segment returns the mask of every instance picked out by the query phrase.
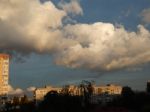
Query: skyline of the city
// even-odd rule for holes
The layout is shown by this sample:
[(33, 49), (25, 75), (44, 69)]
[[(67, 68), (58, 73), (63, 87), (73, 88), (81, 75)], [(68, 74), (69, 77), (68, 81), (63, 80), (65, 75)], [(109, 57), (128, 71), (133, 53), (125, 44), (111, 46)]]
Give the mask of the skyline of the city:
[(60, 0), (24, 0), (6, 1), (2, 0), (0, 3), (0, 53), (7, 53), (11, 55), (10, 66), (10, 85), (15, 88), (20, 88), (25, 89), (29, 87), (41, 87), (45, 85), (60, 86), (67, 84), (78, 84), (83, 80), (94, 80), (96, 84), (100, 85), (113, 84), (124, 86), (129, 86), (136, 90), (146, 90), (146, 83), (150, 78), (150, 37), (150, 1), (144, 0), (125, 0), (127, 1), (115, 0), (110, 1), (108, 0)]

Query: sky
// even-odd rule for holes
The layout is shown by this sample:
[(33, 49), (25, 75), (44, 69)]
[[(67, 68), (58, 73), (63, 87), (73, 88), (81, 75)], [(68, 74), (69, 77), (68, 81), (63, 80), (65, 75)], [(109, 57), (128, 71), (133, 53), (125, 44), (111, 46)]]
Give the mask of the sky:
[(149, 71), (150, 63), (150, 1), (148, 0), (123, 0), (50, 0), (0, 0), (0, 51), (11, 54), (10, 67), (10, 84), (15, 88), (41, 87), (46, 85), (59, 86), (67, 84), (78, 84), (83, 80), (94, 80), (97, 85), (103, 85), (111, 83), (124, 86), (129, 86), (136, 90), (145, 90), (146, 86), (146, 82), (150, 79)]

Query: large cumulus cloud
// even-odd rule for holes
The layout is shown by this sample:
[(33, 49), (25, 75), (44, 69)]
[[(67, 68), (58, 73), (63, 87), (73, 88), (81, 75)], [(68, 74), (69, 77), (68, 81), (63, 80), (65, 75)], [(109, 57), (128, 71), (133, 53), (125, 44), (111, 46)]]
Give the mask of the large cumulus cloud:
[(118, 69), (126, 67), (128, 67), (148, 62), (150, 61), (150, 32), (141, 25), (138, 26), (138, 28), (137, 32), (126, 31), (123, 26), (114, 26), (114, 25), (110, 23), (106, 23), (98, 22), (100, 23), (88, 24), (83, 24), (69, 25), (65, 27), (66, 36), (75, 40), (79, 43), (75, 45), (70, 47), (64, 51), (60, 52), (62, 53), (57, 56), (56, 63), (61, 65), (65, 65), (69, 67), (78, 68), (83, 68), (95, 70), (107, 70)]
[(64, 19), (69, 16), (70, 13), (76, 15), (83, 14), (83, 11), (80, 5), (78, 0), (73, 0), (69, 3), (61, 2), (58, 9), (51, 1), (49, 1), (42, 3), (38, 0), (0, 0), (0, 51), (9, 52), (13, 52), (21, 54), (29, 54), (33, 52), (40, 54), (51, 54), (55, 56), (55, 63), (59, 65), (76, 68), (83, 68), (93, 70), (110, 70), (123, 68), (138, 65), (136, 64), (148, 63), (150, 60), (150, 32), (145, 28), (141, 25), (139, 25), (136, 32), (128, 31), (122, 26), (116, 26), (110, 23), (105, 23), (99, 22), (91, 24), (86, 24), (78, 23), (73, 25), (71, 24), (63, 24)]
[(0, 3), (0, 49), (3, 50), (10, 50), (25, 53), (36, 52), (41, 53), (45, 52), (49, 52), (61, 46), (63, 47), (63, 42), (60, 46), (62, 39), (62, 33), (60, 30), (62, 26), (62, 19), (66, 16), (66, 12), (57, 8), (56, 7), (52, 2), (46, 2), (42, 4), (39, 0), (1, 0)]

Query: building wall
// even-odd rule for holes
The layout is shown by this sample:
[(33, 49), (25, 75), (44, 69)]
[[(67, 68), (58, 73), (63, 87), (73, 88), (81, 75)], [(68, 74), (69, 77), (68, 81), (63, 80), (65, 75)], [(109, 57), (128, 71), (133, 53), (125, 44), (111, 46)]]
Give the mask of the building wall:
[[(94, 86), (94, 95), (96, 95), (106, 93), (112, 95), (116, 95), (121, 94), (122, 88), (121, 86), (112, 85), (108, 85), (106, 86)], [(44, 97), (48, 92), (53, 91), (57, 91), (59, 93), (61, 92), (62, 88), (54, 88), (50, 86), (49, 86), (42, 88), (38, 88), (34, 91), (35, 99), (38, 100), (43, 100)], [(70, 95), (80, 95), (78, 96), (82, 95), (81, 93), (81, 89), (78, 87), (73, 85), (69, 85), (71, 86), (68, 86), (68, 88)]]
[(0, 95), (4, 95), (8, 93), (8, 87), (9, 73), (9, 55), (5, 54), (0, 54)]
[(101, 94), (105, 93), (110, 94), (121, 94), (122, 90), (122, 88), (123, 87), (114, 85), (110, 84), (112, 85), (102, 86), (98, 86), (94, 87), (94, 94)]

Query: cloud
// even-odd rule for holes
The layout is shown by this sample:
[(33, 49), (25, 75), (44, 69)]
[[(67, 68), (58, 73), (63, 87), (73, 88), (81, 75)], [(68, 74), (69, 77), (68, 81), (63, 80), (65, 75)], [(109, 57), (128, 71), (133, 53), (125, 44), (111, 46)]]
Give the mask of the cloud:
[(64, 1), (62, 1), (57, 5), (69, 14), (78, 15), (82, 15), (83, 13), (83, 11), (80, 5), (79, 0), (71, 0), (71, 2), (67, 3)]
[(19, 88), (15, 89), (10, 85), (9, 84), (8, 90), (8, 94), (11, 95), (23, 95), (24, 93), (24, 91), (23, 90)]
[[(50, 1), (42, 3), (41, 4), (39, 0), (1, 0), (0, 3), (0, 50), (20, 52), (24, 53), (37, 52), (37, 53), (50, 52), (56, 49), (59, 49), (57, 44), (61, 44), (60, 43), (62, 35), (60, 29), (62, 26), (62, 19), (66, 16), (66, 12), (55, 7), (55, 5)], [(62, 48), (63, 44), (63, 42), (61, 46)]]
[(128, 31), (122, 26), (116, 26), (111, 23), (95, 22), (97, 23), (89, 24), (75, 23), (74, 25), (70, 24), (63, 24), (64, 19), (70, 15), (70, 13), (77, 15), (83, 13), (81, 6), (77, 0), (72, 0), (70, 3), (62, 2), (59, 4), (61, 9), (56, 7), (51, 1), (47, 1), (42, 3), (38, 0), (0, 0), (0, 51), (8, 52), (19, 55), (26, 55), (31, 53), (44, 54), (50, 54), (55, 56), (55, 62), (56, 64), (74, 68), (82, 68), (90, 70), (103, 71), (107, 71), (116, 69), (120, 69), (149, 62), (150, 60), (150, 32), (146, 28), (139, 24), (137, 31)]
[(111, 70), (124, 68), (140, 64), (145, 63), (150, 61), (150, 32), (141, 25), (138, 26), (138, 30), (139, 31), (135, 32), (126, 31), (123, 26), (118, 27), (110, 23), (106, 23), (98, 22), (99, 23), (89, 24), (83, 24), (69, 25), (65, 27), (65, 31), (66, 35), (67, 36), (78, 42), (78, 44), (74, 45), (63, 51), (58, 55), (55, 62), (60, 65), (64, 65), (68, 67), (77, 68), (81, 68), (100, 71), (104, 70), (108, 71)]
[(33, 92), (36, 88), (37, 87), (32, 87), (34, 86), (27, 88), (28, 93), (29, 92)]
[(14, 88), (10, 85), (8, 85), (8, 95), (11, 96), (21, 96), (26, 95), (30, 98), (33, 98), (34, 94), (33, 96), (34, 92), (34, 90), (37, 88), (32, 86), (27, 88), (28, 89), (23, 90), (19, 88)]
[(146, 9), (144, 9), (141, 14), (142, 20), (144, 22), (147, 24), (149, 24), (150, 22), (150, 8)]

